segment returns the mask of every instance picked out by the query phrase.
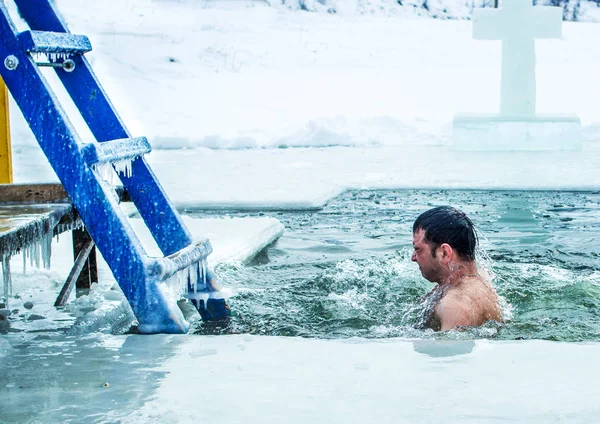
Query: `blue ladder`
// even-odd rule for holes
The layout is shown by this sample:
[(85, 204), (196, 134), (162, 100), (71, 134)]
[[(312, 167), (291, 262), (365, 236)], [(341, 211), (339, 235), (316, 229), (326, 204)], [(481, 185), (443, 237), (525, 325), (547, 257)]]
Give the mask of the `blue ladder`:
[[(21, 14), (32, 30), (18, 33), (2, 1), (0, 23), (0, 73), (48, 159), (78, 212), (81, 219), (112, 271), (139, 322), (139, 331), (143, 333), (186, 333), (189, 326), (177, 304), (177, 298), (185, 295), (190, 298), (204, 318), (210, 318), (207, 308), (211, 296), (207, 294), (215, 289), (207, 275), (206, 257), (213, 251), (209, 239), (194, 241), (143, 156), (152, 149), (145, 137), (132, 138), (118, 115), (83, 54), (92, 49), (87, 37), (70, 33), (50, 0), (15, 0)], [(123, 169), (125, 162), (128, 173), (116, 172), (165, 257), (153, 259), (147, 255), (119, 205), (113, 188), (104, 181), (98, 169), (104, 164), (112, 164), (116, 171)], [(39, 65), (52, 66), (98, 142), (83, 144), (50, 86), (39, 70)], [(218, 303), (225, 306), (216, 315), (227, 315), (230, 309), (220, 298)], [(45, 54), (48, 62), (36, 63), (35, 58)]]

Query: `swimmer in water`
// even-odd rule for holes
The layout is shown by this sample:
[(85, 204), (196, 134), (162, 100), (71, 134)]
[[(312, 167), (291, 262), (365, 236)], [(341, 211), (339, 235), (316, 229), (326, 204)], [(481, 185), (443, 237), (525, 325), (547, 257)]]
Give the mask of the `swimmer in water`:
[(475, 254), (477, 239), (472, 221), (461, 211), (449, 206), (440, 206), (424, 212), (418, 217), (413, 226), (413, 243), (414, 251), (411, 260), (417, 263), (424, 278), (438, 284), (425, 298), (432, 305), (427, 315), (427, 326), (437, 331), (466, 326), (479, 326), (488, 321), (502, 322), (502, 315), (498, 297), (492, 286), (485, 281), (479, 273), (475, 261)]

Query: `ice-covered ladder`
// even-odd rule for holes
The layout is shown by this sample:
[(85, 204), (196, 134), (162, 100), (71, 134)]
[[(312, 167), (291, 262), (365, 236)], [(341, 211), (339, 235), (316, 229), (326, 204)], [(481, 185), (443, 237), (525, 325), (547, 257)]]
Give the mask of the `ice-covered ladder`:
[[(83, 54), (92, 49), (87, 37), (70, 33), (50, 0), (15, 0), (21, 15), (30, 27), (31, 31), (17, 32), (5, 5), (1, 1), (0, 34), (0, 74), (30, 126), (38, 142), (63, 185), (93, 240), (107, 262), (139, 321), (139, 331), (145, 333), (182, 333), (188, 331), (188, 325), (176, 303), (173, 286), (180, 296), (187, 294), (201, 304), (207, 297), (201, 292), (210, 288), (206, 278), (206, 258), (212, 250), (209, 240), (194, 241), (142, 155), (151, 150), (145, 137), (131, 138)], [(128, 172), (117, 174), (164, 255), (161, 259), (148, 257), (120, 207), (113, 189), (106, 184), (96, 168), (104, 164), (131, 161)], [(52, 89), (38, 69), (39, 65), (52, 66), (96, 139), (94, 143), (83, 144)], [(36, 57), (47, 56), (47, 63), (36, 63)]]

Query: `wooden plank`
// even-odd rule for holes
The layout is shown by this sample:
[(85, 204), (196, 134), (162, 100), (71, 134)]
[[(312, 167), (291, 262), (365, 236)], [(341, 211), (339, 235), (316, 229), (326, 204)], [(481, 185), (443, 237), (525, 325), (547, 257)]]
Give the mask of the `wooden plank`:
[(90, 254), (94, 249), (94, 243), (91, 238), (88, 237), (87, 242), (83, 244), (75, 260), (75, 264), (70, 273), (61, 291), (54, 304), (54, 307), (63, 306), (71, 293), (75, 282), (78, 281), (87, 262)]
[(71, 203), (68, 195), (61, 184), (10, 184), (6, 185), (0, 185), (0, 203), (19, 204), (48, 203)]
[[(61, 184), (57, 183), (47, 183), (43, 184), (0, 184), (0, 204), (13, 204), (70, 203), (69, 197)], [(128, 194), (123, 187), (116, 187), (115, 189), (120, 201), (124, 202), (131, 201)]]
[(98, 276), (96, 254), (96, 250), (92, 239), (88, 232), (83, 227), (82, 229), (73, 229), (73, 251), (77, 267), (77, 262), (82, 252), (85, 252), (91, 242), (90, 251), (86, 253), (86, 259), (82, 266), (81, 272), (76, 276), (76, 287), (78, 291), (82, 289), (90, 289), (93, 282), (98, 282)]
[(67, 230), (69, 226), (64, 226), (60, 227), (59, 224), (66, 224), (73, 223), (75, 219), (75, 214), (73, 206), (69, 204), (23, 205), (4, 205), (0, 204), (0, 255), (6, 255), (11, 256), (26, 247), (38, 242), (49, 234), (55, 235), (61, 230)]

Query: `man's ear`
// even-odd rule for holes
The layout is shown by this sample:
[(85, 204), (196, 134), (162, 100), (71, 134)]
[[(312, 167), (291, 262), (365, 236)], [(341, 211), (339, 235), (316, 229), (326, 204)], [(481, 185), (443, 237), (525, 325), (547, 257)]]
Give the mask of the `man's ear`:
[(444, 243), (439, 246), (441, 253), (441, 255), (442, 263), (447, 264), (453, 259), (453, 249), (449, 244), (445, 243)]

